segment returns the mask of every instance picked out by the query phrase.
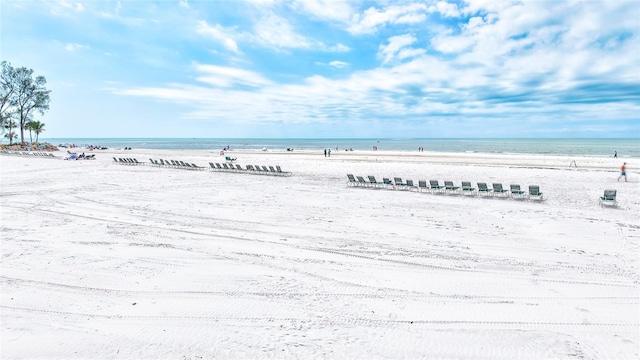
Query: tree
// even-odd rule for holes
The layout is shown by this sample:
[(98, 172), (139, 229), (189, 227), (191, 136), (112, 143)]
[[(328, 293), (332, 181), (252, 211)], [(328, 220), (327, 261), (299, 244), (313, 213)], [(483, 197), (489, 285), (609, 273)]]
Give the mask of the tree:
[(50, 90), (45, 89), (46, 80), (44, 76), (37, 76), (34, 80), (33, 76), (33, 70), (23, 67), (15, 69), (14, 84), (15, 88), (14, 93), (10, 101), (17, 111), (19, 116), (20, 134), (21, 143), (24, 143), (24, 131), (26, 123), (31, 117), (34, 111), (36, 111), (43, 115), (45, 111), (49, 109), (50, 95)]
[(33, 143), (32, 136), (33, 125), (34, 121), (32, 120), (30, 120), (26, 122), (25, 126), (25, 130), (27, 130), (29, 131), (29, 135), (30, 143)]
[(9, 145), (12, 145), (15, 138), (17, 138), (17, 135), (13, 129), (17, 127), (16, 123), (10, 116), (6, 118), (4, 123), (3, 128), (6, 132), (4, 136), (5, 137), (9, 139)]
[(36, 136), (36, 141), (34, 142), (38, 143), (39, 134), (43, 132), (45, 127), (45, 124), (39, 121), (29, 121), (30, 127), (30, 133), (31, 131), (35, 132)]
[(2, 71), (0, 75), (0, 125), (4, 131), (5, 127), (5, 122), (9, 120), (11, 108), (13, 104), (12, 102), (15, 92), (15, 69), (6, 60), (1, 62)]

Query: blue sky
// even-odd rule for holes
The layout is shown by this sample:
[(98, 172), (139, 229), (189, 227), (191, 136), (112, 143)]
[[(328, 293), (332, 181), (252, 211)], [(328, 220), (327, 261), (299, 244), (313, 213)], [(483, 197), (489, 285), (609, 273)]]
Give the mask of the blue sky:
[(25, 66), (46, 77), (52, 94), (51, 110), (35, 119), (46, 123), (45, 137), (289, 137), (295, 138), (378, 137), (421, 138), (458, 137), (640, 137), (640, 8), (637, 1), (539, 1), (509, 2), (485, 0), (456, 2), (436, 1), (342, 1), (334, 0), (182, 1), (25, 1), (5, 0), (1, 2), (1, 58), (16, 67)]

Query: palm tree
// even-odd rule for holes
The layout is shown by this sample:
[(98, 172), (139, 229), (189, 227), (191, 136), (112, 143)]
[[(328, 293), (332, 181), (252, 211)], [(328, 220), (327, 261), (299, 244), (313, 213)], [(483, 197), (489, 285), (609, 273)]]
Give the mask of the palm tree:
[(30, 143), (33, 143), (32, 134), (33, 126), (35, 122), (32, 120), (28, 120), (30, 121), (27, 121), (24, 128), (29, 131)]
[(38, 143), (39, 134), (43, 132), (45, 127), (45, 124), (39, 121), (31, 121), (31, 126), (30, 131), (33, 130), (36, 134), (36, 143)]
[(9, 118), (5, 121), (4, 128), (7, 130), (5, 135), (3, 136), (9, 139), (9, 145), (12, 145), (14, 139), (17, 138), (17, 134), (12, 130), (17, 127), (17, 125), (13, 119)]

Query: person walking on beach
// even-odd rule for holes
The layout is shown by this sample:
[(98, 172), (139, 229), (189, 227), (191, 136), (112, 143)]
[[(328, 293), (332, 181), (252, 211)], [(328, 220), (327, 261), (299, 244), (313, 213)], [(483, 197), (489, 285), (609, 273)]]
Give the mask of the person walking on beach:
[(327, 150), (325, 147), (324, 152), (324, 156), (327, 157)]
[(617, 158), (617, 151), (614, 151), (614, 158)]
[(626, 162), (622, 165), (621, 169), (621, 173), (617, 180), (618, 182), (622, 176), (623, 177), (625, 178), (625, 182), (627, 182), (626, 169)]
[(328, 149), (327, 154), (328, 157), (332, 156), (331, 155), (331, 149)]

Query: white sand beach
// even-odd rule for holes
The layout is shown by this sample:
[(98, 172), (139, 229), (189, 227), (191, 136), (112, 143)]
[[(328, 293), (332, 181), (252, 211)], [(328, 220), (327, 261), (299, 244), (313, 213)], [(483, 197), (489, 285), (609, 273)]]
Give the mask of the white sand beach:
[[(280, 177), (114, 164), (112, 157), (178, 159), (204, 166), (225, 159), (213, 150), (96, 150), (96, 160), (63, 161), (64, 151), (57, 152), (57, 159), (0, 155), (1, 247), (0, 280), (1, 359), (316, 359), (640, 359), (640, 163), (635, 159), (445, 153), (333, 152), (330, 158), (311, 152), (231, 151), (238, 164), (279, 165), (293, 176)], [(347, 187), (347, 173), (414, 180), (465, 181), (540, 186), (544, 202)], [(597, 201), (605, 189), (617, 189), (618, 207), (601, 207)], [(616, 182), (622, 162), (627, 161), (629, 182)]]

